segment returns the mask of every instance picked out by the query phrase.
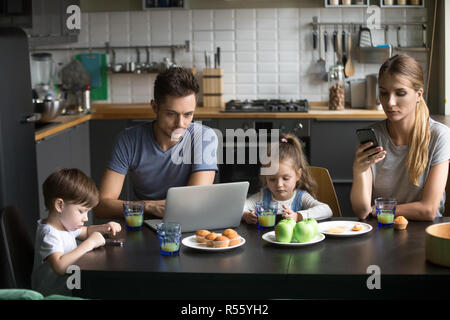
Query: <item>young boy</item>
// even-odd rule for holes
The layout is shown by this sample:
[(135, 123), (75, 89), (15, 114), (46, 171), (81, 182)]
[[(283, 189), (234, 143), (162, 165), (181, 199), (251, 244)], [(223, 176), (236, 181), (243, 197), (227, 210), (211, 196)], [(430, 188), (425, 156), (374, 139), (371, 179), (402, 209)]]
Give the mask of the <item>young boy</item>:
[[(66, 283), (68, 275), (66, 271), (69, 266), (75, 264), (78, 259), (86, 253), (105, 244), (104, 235), (114, 235), (121, 230), (120, 224), (113, 222), (101, 225), (82, 226), (88, 219), (87, 212), (99, 203), (99, 194), (95, 182), (78, 169), (60, 169), (48, 176), (43, 185), (43, 190), (45, 205), (48, 210), (48, 218), (39, 220), (36, 234), (34, 264), (32, 275), (32, 288), (44, 295), (54, 294), (71, 295)], [(77, 246), (76, 239), (83, 241)]]

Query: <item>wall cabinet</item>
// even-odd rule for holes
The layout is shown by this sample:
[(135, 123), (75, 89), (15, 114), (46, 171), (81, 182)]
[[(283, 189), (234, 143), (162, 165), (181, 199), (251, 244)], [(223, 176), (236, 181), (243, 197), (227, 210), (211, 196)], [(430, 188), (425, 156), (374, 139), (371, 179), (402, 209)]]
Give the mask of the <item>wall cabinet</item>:
[(42, 185), (46, 178), (58, 168), (77, 168), (81, 170), (87, 175), (91, 175), (90, 153), (89, 140), (89, 121), (88, 121), (36, 142), (36, 150), (38, 177), (39, 195), (39, 211), (41, 219), (47, 217), (47, 213), (44, 202), (42, 190)]
[(80, 0), (32, 0), (32, 27), (29, 33), (29, 47), (77, 42), (79, 31), (81, 30), (77, 28), (70, 29), (67, 24), (67, 20), (74, 15), (80, 15), (79, 18), (81, 22), (81, 11), (79, 12), (67, 13), (67, 8), (71, 5), (76, 5), (80, 8)]

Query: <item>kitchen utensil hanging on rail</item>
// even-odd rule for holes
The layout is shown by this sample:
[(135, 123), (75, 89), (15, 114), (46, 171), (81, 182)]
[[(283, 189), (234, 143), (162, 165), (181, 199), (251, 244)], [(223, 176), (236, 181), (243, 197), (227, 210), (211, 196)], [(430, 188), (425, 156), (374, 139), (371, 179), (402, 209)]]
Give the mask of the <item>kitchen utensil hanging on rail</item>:
[(352, 34), (349, 32), (347, 36), (347, 62), (344, 69), (346, 78), (347, 77), (350, 77), (354, 75), (355, 72), (353, 63), (351, 55), (352, 43)]

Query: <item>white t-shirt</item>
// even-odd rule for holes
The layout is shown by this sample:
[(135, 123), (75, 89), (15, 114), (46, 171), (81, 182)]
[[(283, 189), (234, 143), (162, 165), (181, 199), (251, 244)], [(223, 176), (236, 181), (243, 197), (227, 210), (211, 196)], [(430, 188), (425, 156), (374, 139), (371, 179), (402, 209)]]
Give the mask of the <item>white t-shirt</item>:
[[(329, 218), (332, 216), (332, 212), (329, 206), (319, 201), (312, 197), (309, 193), (305, 191), (302, 197), (302, 206), (303, 210), (299, 211), (304, 218), (314, 218), (317, 220), (321, 220)], [(254, 194), (247, 199), (244, 206), (244, 211), (251, 211), (256, 209), (256, 202), (263, 201), (264, 189), (263, 187), (260, 191)], [(277, 201), (273, 199), (269, 205), (273, 205), (277, 204), (279, 209), (278, 214), (282, 214), (281, 207), (285, 205), (290, 208), (297, 192), (296, 189), (294, 193), (290, 199), (283, 201)]]
[[(371, 126), (374, 129), (376, 137), (379, 143), (387, 153), (385, 158), (376, 164), (371, 166), (373, 177), (373, 187), (372, 198), (383, 197), (391, 197), (396, 199), (399, 204), (420, 201), (426, 181), (428, 177), (431, 167), (450, 159), (450, 129), (446, 126), (437, 122), (430, 118), (429, 123), (431, 136), (428, 151), (429, 160), (424, 172), (419, 178), (419, 186), (414, 186), (410, 181), (409, 176), (409, 172), (406, 166), (407, 157), (409, 152), (409, 145), (401, 146), (396, 146), (391, 140), (386, 127), (386, 121), (381, 121)], [(441, 217), (444, 210), (445, 192), (442, 198), (440, 204), (436, 217)]]
[(70, 290), (67, 287), (66, 281), (69, 275), (61, 276), (55, 273), (48, 262), (44, 261), (49, 255), (58, 252), (66, 254), (77, 248), (76, 238), (81, 232), (81, 228), (74, 231), (61, 231), (56, 229), (50, 225), (42, 223), (42, 219), (37, 222), (38, 224), (36, 235), (34, 262), (32, 274), (32, 289), (37, 291), (45, 296), (51, 294), (72, 295)]

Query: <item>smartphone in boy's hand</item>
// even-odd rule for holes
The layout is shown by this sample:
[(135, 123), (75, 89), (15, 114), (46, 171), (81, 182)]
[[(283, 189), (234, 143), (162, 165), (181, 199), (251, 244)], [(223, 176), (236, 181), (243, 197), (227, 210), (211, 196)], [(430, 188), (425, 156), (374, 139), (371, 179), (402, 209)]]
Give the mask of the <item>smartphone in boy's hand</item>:
[(124, 243), (124, 240), (122, 239), (112, 239), (109, 238), (105, 239), (105, 245), (108, 246), (118, 246), (123, 247)]

